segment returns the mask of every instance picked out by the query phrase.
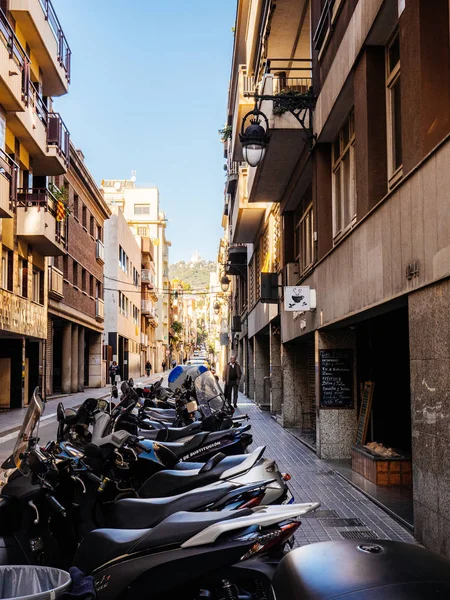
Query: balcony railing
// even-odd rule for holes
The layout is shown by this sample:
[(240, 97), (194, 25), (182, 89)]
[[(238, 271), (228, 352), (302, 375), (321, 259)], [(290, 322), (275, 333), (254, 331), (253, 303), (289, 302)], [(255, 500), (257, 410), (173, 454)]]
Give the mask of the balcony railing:
[(153, 304), (151, 300), (143, 299), (141, 301), (141, 311), (143, 315), (150, 316), (154, 316), (154, 308)]
[(17, 200), (17, 194), (18, 190), (17, 185), (18, 179), (18, 175), (20, 171), (20, 167), (0, 148), (0, 173), (9, 181), (10, 187), (10, 209), (14, 211), (16, 206)]
[(28, 103), (30, 79), (30, 59), (17, 37), (12, 27), (8, 21), (3, 11), (0, 8), (0, 38), (3, 43), (9, 52), (10, 58), (14, 60), (18, 67), (21, 73), (22, 83), (22, 99), (26, 105)]
[[(31, 207), (38, 207), (38, 211), (41, 210), (48, 211), (54, 217), (56, 217), (57, 200), (50, 190), (46, 188), (19, 188), (17, 191), (17, 206), (22, 207), (26, 210)], [(67, 248), (68, 236), (68, 219), (66, 218), (62, 221), (56, 221), (55, 230), (55, 240), (66, 248)]]
[(148, 335), (141, 332), (141, 344), (144, 346), (148, 346)]
[(104, 245), (100, 239), (96, 239), (96, 259), (98, 263), (104, 264), (105, 261), (104, 256), (105, 248), (104, 250)]
[(314, 49), (320, 51), (322, 48), (328, 33), (333, 30), (333, 12), (335, 0), (325, 0), (325, 1), (320, 18), (313, 36), (313, 43)]
[(67, 167), (69, 166), (70, 156), (70, 134), (64, 122), (58, 113), (48, 112), (47, 133), (47, 145), (56, 147), (59, 155), (63, 157)]
[(96, 298), (96, 318), (99, 322), (104, 320), (104, 302), (101, 298)]
[(141, 272), (141, 282), (153, 286), (155, 282), (154, 275), (153, 271), (150, 269), (142, 269)]
[(63, 274), (60, 270), (53, 266), (49, 266), (48, 269), (49, 280), (48, 285), (48, 290), (49, 296), (57, 300), (61, 300), (64, 296), (63, 289)]
[(60, 65), (65, 71), (67, 81), (70, 83), (71, 61), (71, 51), (58, 18), (55, 10), (50, 0), (39, 0), (46, 19), (54, 36), (57, 43), (58, 51), (58, 61)]

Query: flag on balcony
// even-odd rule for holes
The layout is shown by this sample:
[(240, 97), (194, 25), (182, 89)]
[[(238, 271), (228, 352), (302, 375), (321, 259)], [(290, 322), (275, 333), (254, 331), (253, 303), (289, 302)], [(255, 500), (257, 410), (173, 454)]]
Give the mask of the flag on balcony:
[(66, 217), (66, 207), (62, 201), (58, 199), (56, 207), (56, 221), (63, 221)]

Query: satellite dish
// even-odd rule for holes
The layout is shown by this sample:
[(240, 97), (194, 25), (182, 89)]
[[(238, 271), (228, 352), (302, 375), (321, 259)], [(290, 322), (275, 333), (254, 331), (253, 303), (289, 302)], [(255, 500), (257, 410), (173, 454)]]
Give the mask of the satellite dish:
[(116, 190), (120, 190), (121, 188), (121, 184), (118, 180), (116, 183), (115, 181), (114, 187)]

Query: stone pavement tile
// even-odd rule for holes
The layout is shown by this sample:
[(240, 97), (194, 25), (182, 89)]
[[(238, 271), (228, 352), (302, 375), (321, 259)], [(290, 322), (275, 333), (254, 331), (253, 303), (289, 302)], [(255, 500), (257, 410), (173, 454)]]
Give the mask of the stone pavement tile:
[(238, 413), (248, 413), (252, 427), (253, 443), (250, 450), (262, 445), (266, 446), (265, 456), (276, 460), (281, 471), (290, 473), (292, 477), (289, 485), (297, 503), (321, 501), (321, 510), (334, 510), (340, 518), (359, 518), (365, 525), (357, 527), (327, 527), (324, 519), (320, 520), (314, 517), (305, 518), (296, 534), (296, 545), (303, 545), (320, 541), (343, 539), (340, 532), (344, 531), (371, 530), (381, 539), (389, 539), (417, 543), (412, 534), (370, 500), (342, 478), (308, 448), (275, 421), (268, 412), (262, 411), (251, 401), (242, 394), (239, 394)]

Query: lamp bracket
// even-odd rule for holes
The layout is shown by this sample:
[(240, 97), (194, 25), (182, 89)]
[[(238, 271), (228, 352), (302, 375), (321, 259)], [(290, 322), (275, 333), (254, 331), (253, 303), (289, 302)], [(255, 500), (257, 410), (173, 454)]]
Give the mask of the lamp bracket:
[(316, 141), (317, 135), (312, 133), (312, 128), (306, 125), (306, 119), (309, 115), (309, 123), (312, 124), (312, 113), (316, 103), (317, 97), (310, 91), (304, 94), (298, 95), (281, 94), (277, 95), (261, 95), (249, 93), (245, 93), (244, 96), (254, 98), (255, 104), (259, 101), (272, 101), (274, 106), (282, 109), (293, 115), (300, 125), (305, 133), (310, 147), (310, 151), (312, 151)]

